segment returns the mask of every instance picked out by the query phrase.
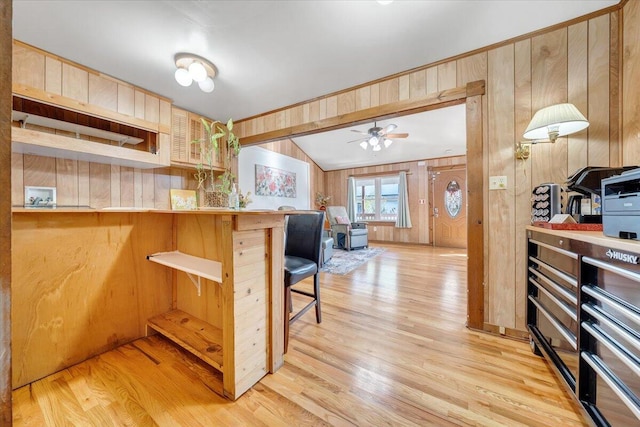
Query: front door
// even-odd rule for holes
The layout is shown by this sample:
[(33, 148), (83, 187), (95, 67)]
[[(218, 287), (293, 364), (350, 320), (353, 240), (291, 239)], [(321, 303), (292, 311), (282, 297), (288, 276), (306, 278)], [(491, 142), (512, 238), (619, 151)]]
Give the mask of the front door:
[(467, 214), (466, 167), (455, 169), (432, 170), (431, 178), (432, 184), (431, 192), (432, 198), (433, 232), (433, 245), (442, 247), (467, 248)]

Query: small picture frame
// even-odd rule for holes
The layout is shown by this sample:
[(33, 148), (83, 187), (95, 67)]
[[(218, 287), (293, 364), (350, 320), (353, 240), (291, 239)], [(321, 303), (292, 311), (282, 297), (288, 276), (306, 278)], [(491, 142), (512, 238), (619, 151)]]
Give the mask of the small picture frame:
[(197, 210), (198, 208), (197, 204), (196, 191), (194, 190), (170, 189), (171, 210)]
[(30, 208), (55, 208), (57, 203), (56, 200), (56, 187), (47, 187), (25, 186), (24, 206)]

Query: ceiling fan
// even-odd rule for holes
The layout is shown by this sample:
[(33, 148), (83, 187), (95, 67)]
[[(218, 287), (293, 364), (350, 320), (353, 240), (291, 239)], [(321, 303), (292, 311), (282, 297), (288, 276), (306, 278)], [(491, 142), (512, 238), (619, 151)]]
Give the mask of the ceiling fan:
[(407, 133), (390, 133), (398, 127), (394, 124), (390, 124), (384, 127), (378, 127), (376, 122), (374, 122), (374, 126), (369, 129), (365, 132), (353, 129), (350, 131), (365, 135), (365, 136), (348, 142), (346, 143), (360, 142), (360, 145), (365, 151), (370, 145), (374, 151), (381, 151), (383, 144), (386, 149), (393, 143), (393, 139), (407, 138), (409, 134)]

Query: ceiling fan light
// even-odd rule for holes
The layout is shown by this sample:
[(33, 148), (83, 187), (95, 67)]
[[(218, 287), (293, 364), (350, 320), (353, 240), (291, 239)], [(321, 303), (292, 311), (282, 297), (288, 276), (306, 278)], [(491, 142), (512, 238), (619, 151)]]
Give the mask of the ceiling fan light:
[(368, 145), (367, 141), (362, 141), (359, 145), (365, 150), (367, 150)]
[(368, 141), (371, 146), (377, 146), (379, 142), (378, 137), (376, 136), (372, 136)]
[(373, 146), (373, 151), (380, 151), (382, 147), (380, 146), (382, 145), (378, 144)]
[(174, 76), (177, 82), (182, 86), (186, 87), (191, 85), (193, 79), (192, 78), (188, 70), (184, 68), (178, 68), (175, 73)]
[(190, 74), (194, 81), (199, 82), (197, 83), (204, 81), (207, 77), (207, 71), (203, 64), (198, 61), (194, 61), (189, 65), (188, 69)]
[(214, 90), (215, 86), (213, 79), (211, 77), (207, 77), (204, 81), (198, 83), (198, 84), (200, 88), (203, 92), (208, 93), (212, 92)]
[(385, 148), (387, 148), (394, 142), (391, 139), (385, 138), (384, 143)]

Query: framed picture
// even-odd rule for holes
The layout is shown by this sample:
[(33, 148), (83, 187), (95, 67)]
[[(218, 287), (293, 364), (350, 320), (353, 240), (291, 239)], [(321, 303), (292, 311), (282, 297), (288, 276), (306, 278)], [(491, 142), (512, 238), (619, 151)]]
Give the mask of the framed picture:
[(172, 210), (197, 210), (198, 208), (197, 204), (196, 191), (192, 190), (170, 189), (170, 193), (171, 207)]
[(256, 164), (255, 167), (255, 194), (258, 196), (270, 196), (292, 198), (296, 198), (296, 173), (272, 167)]

